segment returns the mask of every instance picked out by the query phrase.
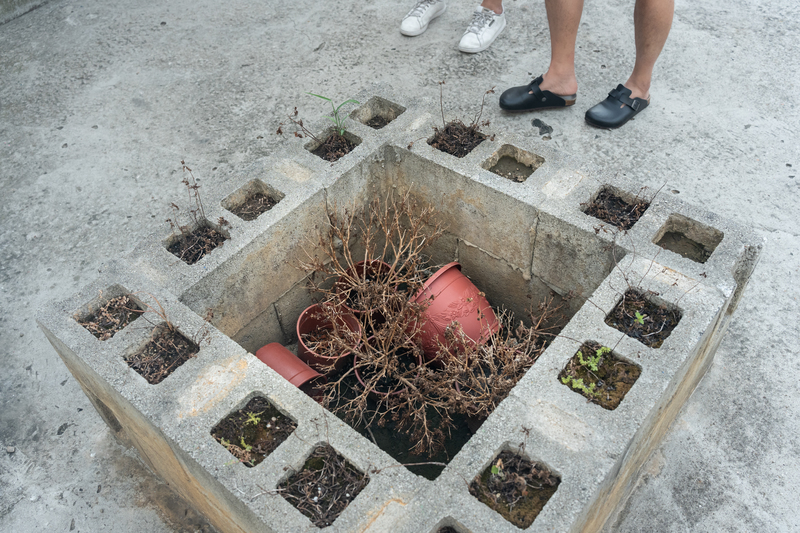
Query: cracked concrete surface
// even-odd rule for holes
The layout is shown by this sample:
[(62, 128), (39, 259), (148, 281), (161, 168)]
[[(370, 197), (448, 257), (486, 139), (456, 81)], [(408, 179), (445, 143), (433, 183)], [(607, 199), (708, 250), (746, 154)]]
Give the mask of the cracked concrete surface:
[[(93, 279), (104, 261), (129, 250), (169, 216), (168, 203), (181, 198), (180, 161), (185, 159), (203, 184), (279, 149), (288, 140), (274, 134), (278, 124), (295, 106), (310, 119), (328, 111), (308, 90), (343, 100), (374, 82), (388, 83), (408, 97), (438, 100), (438, 81), (445, 79), (445, 116), (472, 117), (484, 90), (523, 84), (546, 69), (549, 47), (543, 2), (506, 1), (508, 27), (489, 50), (472, 57), (455, 50), (473, 3), (459, 0), (420, 37), (404, 38), (396, 30), (409, 2), (342, 2), (335, 4), (298, 0), (291, 4), (237, 0), (227, 3), (177, 0), (163, 5), (140, 1), (55, 0), (0, 26), (0, 339), (0, 531), (192, 531), (210, 528), (116, 442), (33, 321), (34, 311), (46, 302), (65, 298)], [(594, 130), (583, 123), (582, 113), (627, 76), (634, 60), (630, 1), (586, 5), (576, 58), (580, 87), (576, 107), (519, 115), (501, 114), (493, 94), (483, 114), (495, 129), (526, 135), (539, 135), (538, 119), (553, 129), (549, 143), (594, 165), (631, 177), (657, 177), (666, 184), (661, 191), (755, 228), (766, 240), (762, 258), (711, 368), (669, 432), (628, 503), (607, 531), (790, 531), (800, 529), (794, 496), (800, 483), (797, 438), (800, 421), (794, 374), (786, 370), (797, 330), (800, 257), (800, 223), (795, 215), (800, 162), (797, 58), (800, 8), (794, 0), (677, 2), (672, 34), (656, 68), (650, 108), (619, 131)]]

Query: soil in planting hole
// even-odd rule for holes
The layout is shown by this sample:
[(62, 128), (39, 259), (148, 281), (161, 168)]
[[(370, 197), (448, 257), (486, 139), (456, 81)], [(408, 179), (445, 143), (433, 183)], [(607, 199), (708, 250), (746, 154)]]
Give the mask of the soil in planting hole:
[(391, 121), (381, 115), (377, 115), (366, 121), (366, 125), (374, 129), (380, 129), (388, 125)]
[(648, 300), (642, 293), (630, 288), (624, 295), (622, 299), (606, 318), (605, 323), (623, 332), (633, 338), (652, 348), (659, 348), (677, 325), (681, 318), (681, 313), (677, 310), (670, 309), (665, 305), (659, 305)]
[(437, 530), (437, 533), (460, 533), (459, 531), (449, 526), (447, 526), (441, 528)]
[(273, 208), (279, 201), (264, 193), (259, 192), (249, 197), (243, 204), (231, 209), (231, 212), (246, 221), (252, 221), (265, 212)]
[[(375, 424), (369, 427), (362, 425), (354, 425), (348, 422), (338, 407), (356, 396), (356, 392), (364, 389), (352, 373), (343, 379), (342, 395), (337, 398), (338, 402), (328, 407), (336, 416), (348, 423), (363, 436), (371, 441), (413, 473), (431, 480), (436, 479), (450, 461), (455, 456), (478, 429), (483, 421), (456, 414), (451, 415), (454, 425), (445, 444), (444, 449), (432, 457), (412, 454), (410, 451), (417, 443), (406, 433), (397, 429), (392, 421), (387, 422), (382, 428)], [(367, 408), (368, 412), (374, 412), (377, 407), (377, 401), (369, 396)], [(337, 380), (341, 375), (337, 373), (328, 375), (329, 382)], [(438, 420), (436, 411), (427, 413), (434, 420)]]
[(222, 233), (208, 226), (201, 226), (190, 233), (186, 233), (182, 235), (174, 242), (168, 246), (168, 251), (190, 265), (194, 264), (207, 254), (222, 244), (227, 239)]
[(325, 444), (316, 448), (309, 457), (300, 471), (295, 473), (279, 485), (280, 495), (295, 507), (318, 527), (322, 528), (331, 525), (369, 482), (369, 476), (359, 471), (329, 445)]
[(321, 145), (312, 151), (313, 154), (329, 162), (334, 162), (354, 149), (356, 145), (343, 136), (336, 133), (329, 135)]
[(668, 250), (699, 263), (705, 263), (710, 257), (712, 252), (707, 250), (703, 245), (693, 240), (678, 232), (666, 232), (663, 236), (656, 244), (661, 247)]
[(124, 357), (125, 362), (151, 384), (158, 384), (171, 374), (172, 372), (199, 352), (199, 347), (176, 330), (166, 326), (156, 328), (153, 336), (143, 349), (138, 352)]
[(582, 345), (578, 352), (570, 360), (558, 377), (561, 382), (593, 402), (608, 410), (613, 410), (618, 406), (640, 375), (641, 370), (638, 366), (624, 361), (615, 356), (608, 348), (601, 347), (597, 342), (587, 342)]
[(232, 413), (217, 424), (211, 431), (211, 435), (233, 455), (247, 467), (253, 467), (262, 462), (264, 458), (277, 448), (297, 427), (296, 423), (284, 415), (277, 409), (264, 397), (255, 397), (247, 403), (245, 407)]
[(459, 121), (452, 121), (446, 125), (441, 129), (434, 127), (434, 137), (427, 142), (432, 147), (460, 158), (464, 157), (488, 137), (478, 130), (478, 125), (467, 126)]
[(535, 169), (525, 164), (521, 163), (511, 156), (502, 156), (495, 165), (490, 168), (490, 171), (498, 175), (519, 183), (523, 182), (533, 173)]
[(104, 341), (113, 337), (117, 332), (121, 330), (140, 316), (144, 312), (128, 295), (122, 295), (111, 299), (86, 319), (78, 322), (98, 339)]
[(527, 528), (536, 518), (552, 495), (556, 492), (560, 479), (554, 475), (542, 464), (532, 462), (510, 451), (504, 451), (498, 457), (481, 475), (472, 482), (469, 488), (470, 493), (519, 528)]
[(642, 199), (638, 199), (632, 203), (627, 202), (619, 196), (607, 189), (603, 189), (597, 196), (588, 206), (584, 212), (588, 215), (596, 218), (613, 225), (622, 230), (629, 230), (638, 220), (644, 213), (650, 204)]

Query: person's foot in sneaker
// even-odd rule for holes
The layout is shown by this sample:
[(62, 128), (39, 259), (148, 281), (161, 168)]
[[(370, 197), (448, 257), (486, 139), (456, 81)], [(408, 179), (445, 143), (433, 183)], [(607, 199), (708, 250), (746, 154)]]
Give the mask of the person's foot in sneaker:
[(446, 9), (446, 3), (442, 0), (418, 0), (415, 5), (404, 18), (401, 23), (400, 28), (401, 34), (408, 36), (417, 36), (426, 31), (430, 21), (444, 13)]
[(461, 52), (470, 53), (477, 53), (487, 49), (506, 26), (505, 15), (500, 1), (500, 13), (488, 8), (486, 3), (495, 4), (498, 2), (485, 2), (476, 8), (471, 22), (461, 39), (458, 48)]

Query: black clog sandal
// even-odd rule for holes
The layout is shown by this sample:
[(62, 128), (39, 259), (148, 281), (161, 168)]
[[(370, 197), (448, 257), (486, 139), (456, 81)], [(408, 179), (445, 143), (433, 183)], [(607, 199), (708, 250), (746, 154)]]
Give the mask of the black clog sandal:
[(635, 116), (649, 105), (649, 100), (638, 98), (630, 98), (631, 90), (626, 88), (623, 84), (619, 84), (616, 89), (612, 90), (606, 99), (588, 110), (585, 115), (586, 122), (594, 126), (604, 128), (617, 128), (623, 125)]
[(543, 82), (543, 77), (539, 76), (526, 86), (515, 87), (508, 89), (501, 94), (499, 101), (500, 108), (509, 111), (524, 111), (548, 109), (570, 106), (574, 105), (576, 98), (576, 94), (561, 96), (546, 90), (541, 90), (539, 86)]

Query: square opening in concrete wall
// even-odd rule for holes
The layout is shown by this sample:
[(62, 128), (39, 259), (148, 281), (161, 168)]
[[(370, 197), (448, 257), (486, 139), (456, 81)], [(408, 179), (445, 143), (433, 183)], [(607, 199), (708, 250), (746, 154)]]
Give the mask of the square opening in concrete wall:
[(523, 453), (507, 450), (500, 453), (469, 486), (470, 493), (480, 501), (498, 513), (517, 527), (523, 529), (529, 527), (556, 491), (561, 481), (560, 477), (554, 473), (543, 463), (529, 460)]
[(629, 288), (606, 318), (605, 323), (623, 332), (633, 338), (652, 348), (659, 348), (677, 325), (682, 317), (682, 313), (678, 307), (662, 300), (652, 293)]
[(102, 341), (110, 339), (119, 331), (135, 320), (144, 312), (142, 307), (125, 288), (119, 285), (113, 285), (100, 293), (95, 299), (73, 315), (74, 319), (97, 338)]
[(459, 120), (455, 120), (448, 123), (441, 128), (434, 126), (434, 135), (427, 140), (427, 143), (434, 148), (459, 158), (463, 158), (489, 137), (480, 131), (480, 126), (474, 123), (467, 126)]
[(447, 517), (438, 523), (430, 533), (466, 533), (467, 529), (460, 525), (453, 517)]
[(358, 146), (362, 141), (361, 139), (348, 130), (341, 134), (334, 128), (330, 128), (319, 135), (311, 138), (313, 139), (305, 145), (305, 149), (317, 156), (329, 162), (334, 162), (346, 155)]
[[(557, 334), (614, 267), (614, 259), (625, 256), (592, 231), (587, 232), (540, 211), (529, 204), (400, 148), (384, 147), (397, 153), (378, 153), (343, 174), (325, 190), (308, 198), (182, 295), (180, 300), (199, 314), (214, 309), (212, 324), (252, 353), (271, 342), (287, 346), (298, 342), (297, 321), (304, 310), (320, 300), (341, 306), (341, 278), (368, 296), (377, 297), (376, 304), (350, 305), (359, 322), (357, 346), (346, 337), (337, 340), (342, 350), (328, 358), (336, 371), (349, 373), (343, 381), (329, 373), (328, 383), (343, 387), (325, 405), (402, 464), (443, 463), (439, 465), (408, 466), (409, 471), (434, 480), (541, 354), (553, 335)], [(409, 379), (411, 386), (398, 387), (419, 394), (401, 405), (431, 407), (432, 390), (439, 390), (437, 401), (463, 406), (457, 410), (432, 409), (424, 427), (388, 417), (379, 425), (374, 408), (392, 403), (359, 383), (353, 366), (374, 361), (369, 354), (361, 358), (376, 330), (394, 324), (397, 339), (407, 338), (413, 329), (401, 324), (409, 307), (430, 308), (427, 297), (416, 300), (423, 284), (438, 277), (474, 287), (474, 296), (457, 295), (471, 315), (461, 320), (449, 315), (427, 340), (413, 335), (415, 350), (430, 349), (422, 364), (391, 367), (392, 379)], [(461, 353), (461, 345), (475, 351), (467, 367), (446, 371), (436, 355), (440, 343)], [(299, 342), (296, 354), (319, 372), (328, 372), (310, 349)], [(361, 261), (387, 263), (387, 278), (381, 276), (383, 269), (357, 269)], [(415, 376), (418, 366), (425, 371), (425, 392)], [(519, 342), (525, 346), (524, 359), (510, 345)], [(358, 413), (341, 407), (342, 403), (361, 406)], [(490, 336), (494, 350), (483, 349)], [(462, 332), (473, 341), (457, 341)], [(439, 323), (437, 318), (414, 323)], [(479, 326), (469, 334), (467, 324)], [(390, 348), (375, 353), (395, 353)]]
[(608, 347), (603, 346), (593, 341), (586, 341), (569, 361), (558, 377), (561, 382), (586, 398), (591, 402), (595, 403), (608, 410), (615, 410), (641, 374), (641, 368), (621, 358)]
[(254, 220), (277, 205), (285, 196), (284, 194), (260, 180), (256, 179), (251, 181), (230, 195), (222, 201), (222, 207), (231, 212), (243, 220), (248, 221)]
[(350, 117), (374, 129), (381, 129), (390, 123), (402, 114), (406, 109), (405, 107), (380, 97), (374, 96), (363, 105), (351, 113)]
[(193, 265), (222, 244), (230, 237), (221, 228), (202, 218), (197, 211), (193, 211), (194, 224), (190, 225), (180, 225), (173, 219), (168, 220), (172, 227), (173, 233), (166, 241), (165, 246), (168, 251), (189, 265)]
[(699, 263), (705, 263), (710, 257), (724, 237), (724, 233), (716, 229), (679, 214), (672, 214), (658, 232), (653, 241), (656, 245)]
[(194, 342), (186, 337), (171, 324), (164, 322), (153, 328), (150, 340), (142, 347), (130, 351), (123, 356), (128, 365), (148, 381), (151, 385), (159, 384), (183, 364), (199, 352), (199, 346)]
[(262, 396), (255, 396), (247, 402), (245, 406), (229, 414), (211, 429), (211, 435), (240, 462), (247, 467), (253, 467), (259, 464), (283, 442), (287, 439), (297, 426), (294, 420), (285, 415)]
[(630, 230), (649, 207), (650, 202), (638, 196), (623, 191), (615, 187), (605, 185), (597, 192), (587, 204), (581, 204), (584, 213), (614, 226), (621, 230)]
[(369, 483), (369, 475), (360, 471), (327, 443), (316, 447), (307, 459), (300, 470), (293, 473), (278, 486), (280, 495), (295, 507), (315, 525), (320, 528), (330, 526)]
[(482, 163), (482, 167), (498, 175), (519, 183), (523, 182), (545, 162), (543, 157), (521, 149), (509, 144), (505, 144), (488, 159)]

